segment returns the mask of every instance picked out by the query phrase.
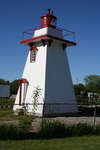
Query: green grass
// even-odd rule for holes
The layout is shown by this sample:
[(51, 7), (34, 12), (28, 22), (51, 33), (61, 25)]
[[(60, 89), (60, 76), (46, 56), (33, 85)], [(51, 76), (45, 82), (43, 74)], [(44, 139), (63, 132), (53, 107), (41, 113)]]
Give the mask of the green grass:
[(5, 121), (18, 120), (19, 117), (14, 115), (13, 110), (11, 109), (0, 109), (0, 121)]
[(47, 140), (47, 139), (29, 140), (13, 141), (14, 140), (4, 141), (0, 141), (0, 150), (100, 150), (100, 136), (85, 136), (81, 137), (74, 137), (70, 138), (51, 139)]
[(7, 105), (13, 106), (13, 105), (15, 101), (15, 99), (11, 98), (12, 99), (8, 98), (0, 98), (0, 108), (3, 107), (7, 107)]
[(0, 98), (0, 121), (5, 121), (16, 120), (19, 118), (13, 114), (13, 110), (12, 109), (15, 99), (4, 98)]

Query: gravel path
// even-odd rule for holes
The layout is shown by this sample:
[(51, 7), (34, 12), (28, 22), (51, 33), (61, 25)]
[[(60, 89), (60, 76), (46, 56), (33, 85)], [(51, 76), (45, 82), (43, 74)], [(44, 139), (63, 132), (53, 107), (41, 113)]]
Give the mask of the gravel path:
[[(39, 129), (42, 121), (43, 120), (58, 121), (67, 125), (71, 125), (81, 123), (85, 123), (93, 125), (94, 123), (94, 117), (56, 117), (52, 118), (42, 118), (44, 119), (40, 118), (34, 119), (33, 123), (32, 124), (32, 128), (33, 126), (32, 130), (35, 132)], [(100, 124), (100, 117), (96, 117), (95, 120), (96, 124)]]
[[(94, 117), (54, 117), (52, 118), (37, 118), (33, 120), (32, 125), (32, 131), (37, 132), (35, 131), (39, 130), (42, 120), (59, 121), (62, 123), (63, 123), (67, 125), (71, 125), (79, 123), (85, 123), (93, 125), (94, 123)], [(18, 125), (19, 121), (17, 120), (13, 120), (15, 121), (0, 121), (0, 124), (13, 124)], [(95, 118), (96, 124), (100, 124), (100, 117), (97, 117)]]
[[(51, 120), (60, 121), (61, 123), (68, 124), (68, 125), (73, 124), (83, 123), (92, 124), (90, 125), (94, 124), (94, 117), (56, 117), (54, 118), (50, 118)], [(100, 124), (100, 117), (97, 117), (95, 118), (96, 124)], [(48, 120), (48, 118), (43, 119), (46, 120)]]
[(11, 121), (0, 121), (0, 125), (5, 124), (13, 124), (18, 125), (19, 120), (18, 122), (18, 120), (13, 120)]

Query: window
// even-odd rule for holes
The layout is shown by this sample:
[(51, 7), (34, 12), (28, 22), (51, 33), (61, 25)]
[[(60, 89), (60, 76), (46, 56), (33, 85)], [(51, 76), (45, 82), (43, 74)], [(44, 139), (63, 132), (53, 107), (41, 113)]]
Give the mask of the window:
[(32, 63), (36, 61), (37, 48), (33, 46), (30, 48), (30, 62)]
[(36, 51), (32, 50), (32, 62), (35, 62), (36, 58)]

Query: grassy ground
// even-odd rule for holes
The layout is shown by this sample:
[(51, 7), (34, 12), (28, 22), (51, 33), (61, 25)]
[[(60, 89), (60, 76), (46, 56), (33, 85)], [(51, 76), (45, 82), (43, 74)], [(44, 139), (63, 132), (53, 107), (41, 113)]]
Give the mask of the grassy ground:
[(100, 150), (100, 136), (85, 136), (81, 137), (77, 137), (58, 139), (53, 139), (45, 140), (47, 139), (43, 140), (44, 139), (38, 140), (40, 139), (36, 140), (30, 140), (14, 141), (0, 141), (0, 150), (7, 150), (5, 149), (10, 150)]
[(15, 100), (14, 99), (4, 98), (0, 98), (0, 121), (5, 121), (16, 120), (19, 118), (13, 114), (12, 106), (13, 106)]
[(18, 120), (18, 116), (15, 116), (12, 109), (0, 109), (0, 121), (5, 121)]

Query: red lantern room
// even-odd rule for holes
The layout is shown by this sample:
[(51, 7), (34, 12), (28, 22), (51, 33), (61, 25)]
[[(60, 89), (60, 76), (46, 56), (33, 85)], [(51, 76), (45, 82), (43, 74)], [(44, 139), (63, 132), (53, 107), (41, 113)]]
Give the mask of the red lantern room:
[(56, 28), (56, 20), (57, 20), (56, 16), (53, 15), (53, 11), (51, 14), (50, 9), (48, 9), (48, 13), (42, 16), (41, 17), (41, 26), (42, 28), (46, 27), (50, 27), (51, 26)]

